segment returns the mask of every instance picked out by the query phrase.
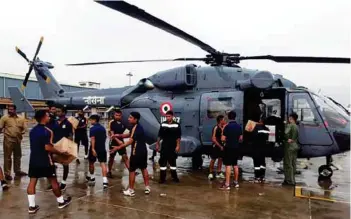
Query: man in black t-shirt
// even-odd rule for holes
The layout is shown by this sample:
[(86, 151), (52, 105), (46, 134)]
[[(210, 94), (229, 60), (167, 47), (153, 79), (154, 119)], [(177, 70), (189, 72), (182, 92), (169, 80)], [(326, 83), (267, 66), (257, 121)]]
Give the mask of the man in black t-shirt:
[[(114, 113), (114, 119), (109, 122), (108, 128), (110, 139), (110, 150), (114, 147), (119, 145), (116, 139), (121, 140), (119, 141), (124, 142), (123, 138), (125, 137), (129, 137), (129, 135), (123, 134), (125, 132), (126, 128), (122, 122), (121, 123), (122, 117), (122, 111), (118, 109), (116, 109)], [(108, 163), (108, 171), (107, 176), (112, 179), (112, 168), (116, 154), (118, 152), (119, 155), (122, 156), (122, 159), (127, 169), (129, 169), (129, 162), (126, 150), (126, 148), (123, 148), (119, 150), (111, 154), (110, 155)]]
[(118, 139), (116, 139), (119, 145), (110, 150), (110, 153), (113, 153), (119, 150), (128, 146), (128, 145), (132, 145), (130, 158), (129, 177), (129, 188), (123, 191), (125, 196), (135, 196), (134, 187), (136, 173), (135, 175), (135, 169), (141, 169), (144, 180), (145, 188), (144, 193), (148, 195), (151, 191), (149, 185), (149, 178), (147, 168), (147, 149), (145, 140), (145, 136), (143, 127), (139, 124), (140, 118), (140, 114), (137, 112), (131, 112), (128, 120), (131, 125), (133, 125), (131, 132), (130, 137), (128, 141), (124, 143)]
[(167, 163), (170, 165), (171, 173), (174, 182), (179, 182), (176, 170), (176, 164), (177, 154), (180, 150), (181, 130), (180, 124), (173, 120), (173, 111), (168, 111), (166, 114), (166, 121), (161, 124), (158, 135), (158, 139), (156, 145), (156, 151), (160, 151), (160, 140), (162, 140), (162, 145), (161, 147), (159, 163), (160, 167), (160, 179), (159, 183), (165, 183), (167, 167)]
[(45, 127), (50, 119), (49, 114), (44, 110), (40, 110), (35, 113), (35, 118), (38, 123), (30, 132), (29, 136), (30, 140), (30, 152), (29, 171), (28, 175), (30, 179), (27, 190), (28, 195), (29, 207), (28, 211), (31, 215), (35, 213), (39, 210), (39, 206), (35, 204), (35, 189), (38, 179), (39, 178), (46, 177), (49, 181), (52, 187), (53, 192), (57, 198), (58, 204), (58, 208), (63, 208), (70, 204), (71, 200), (71, 197), (64, 199), (62, 195), (57, 181), (55, 167), (50, 155), (52, 153), (66, 155), (66, 153), (62, 153), (56, 150), (53, 146), (52, 142), (53, 136), (53, 132), (49, 128)]
[(224, 145), (221, 139), (222, 133), (223, 135), (223, 130), (226, 124), (225, 120), (223, 115), (219, 115), (218, 117), (217, 115), (217, 123), (214, 127), (212, 131), (212, 140), (213, 144), (210, 156), (211, 156), (211, 159), (209, 167), (209, 174), (208, 178), (211, 180), (213, 179), (215, 174), (213, 170), (216, 159), (218, 159), (217, 168), (217, 172), (216, 177), (219, 178), (225, 178), (225, 177), (221, 170), (222, 170), (222, 161), (223, 155)]
[[(81, 143), (84, 146), (85, 150), (85, 155), (84, 159), (87, 159), (88, 157), (88, 145), (87, 126), (87, 119), (84, 115), (84, 114), (83, 110), (79, 109), (77, 114), (79, 115), (76, 118), (79, 122), (77, 127), (75, 131), (75, 136), (74, 140), (77, 145), (78, 156), (79, 154), (79, 147)], [(76, 161), (78, 165), (80, 162), (78, 158), (77, 159)]]

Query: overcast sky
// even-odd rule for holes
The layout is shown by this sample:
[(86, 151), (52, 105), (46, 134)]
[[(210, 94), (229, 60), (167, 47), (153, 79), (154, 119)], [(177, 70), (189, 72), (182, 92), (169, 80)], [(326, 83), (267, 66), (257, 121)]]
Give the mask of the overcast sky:
[[(187, 57), (203, 57), (207, 53), (183, 40), (108, 8), (96, 3), (92, 0), (18, 0), (14, 1), (0, 0), (0, 72), (4, 72), (24, 75), (28, 69), (25, 60), (15, 52), (15, 46), (19, 46), (31, 59), (41, 35), (45, 38), (39, 57), (54, 64), (53, 74), (58, 81), (73, 84), (86, 80), (100, 82), (102, 87), (119, 87), (129, 84), (126, 74), (130, 71), (135, 75), (132, 80), (132, 84), (159, 71), (186, 64), (182, 62), (164, 63), (118, 64), (78, 67), (67, 67), (66, 63), (101, 61)], [(231, 0), (224, 1), (182, 0), (173, 1), (157, 0), (128, 0), (133, 4), (200, 39), (218, 50), (245, 55), (286, 55), (350, 57), (351, 41), (350, 26), (351, 28), (350, 5), (349, 0), (297, 0), (293, 1), (269, 0), (247, 0), (243, 1)], [(298, 84), (331, 95), (344, 104), (350, 104), (350, 65), (342, 64), (280, 64), (269, 61), (250, 61), (241, 62), (241, 67), (266, 70), (280, 74)]]

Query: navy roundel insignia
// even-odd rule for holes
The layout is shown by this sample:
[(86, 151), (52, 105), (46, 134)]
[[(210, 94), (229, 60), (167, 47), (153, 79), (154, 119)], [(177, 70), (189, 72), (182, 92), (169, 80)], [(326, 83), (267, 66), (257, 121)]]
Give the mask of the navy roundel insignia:
[(172, 104), (168, 102), (164, 102), (166, 103), (162, 103), (160, 107), (160, 111), (161, 115), (165, 116), (168, 110), (169, 111), (173, 109), (173, 108)]

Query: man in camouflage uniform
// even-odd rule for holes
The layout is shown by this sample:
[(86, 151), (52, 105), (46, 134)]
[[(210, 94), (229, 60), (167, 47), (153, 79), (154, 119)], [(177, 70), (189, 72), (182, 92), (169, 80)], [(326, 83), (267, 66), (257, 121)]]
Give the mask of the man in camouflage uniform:
[(284, 174), (285, 178), (283, 184), (284, 185), (295, 185), (296, 162), (299, 147), (298, 144), (298, 128), (296, 124), (296, 123), (298, 116), (296, 113), (293, 113), (289, 115), (289, 124), (287, 124), (285, 131), (284, 153)]

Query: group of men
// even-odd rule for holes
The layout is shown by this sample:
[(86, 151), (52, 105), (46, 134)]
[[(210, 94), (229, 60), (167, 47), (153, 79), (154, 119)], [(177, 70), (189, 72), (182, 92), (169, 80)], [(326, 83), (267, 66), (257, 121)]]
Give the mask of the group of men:
[[(238, 160), (241, 156), (241, 150), (243, 138), (243, 134), (241, 126), (235, 122), (236, 116), (235, 110), (228, 113), (228, 124), (225, 120), (225, 116), (221, 115), (217, 116), (217, 123), (212, 130), (212, 138), (213, 146), (210, 154), (211, 158), (208, 177), (211, 181), (215, 176), (218, 178), (225, 178), (225, 183), (219, 188), (226, 190), (230, 190), (230, 183), (231, 167), (234, 167), (234, 180), (232, 184), (237, 188), (239, 187), (238, 180)], [(245, 131), (245, 143), (244, 145), (251, 148), (254, 167), (254, 183), (263, 183), (265, 180), (266, 165), (265, 160), (265, 152), (269, 137), (270, 131), (264, 123), (264, 119), (261, 117), (255, 124), (253, 130)], [(298, 128), (296, 123), (298, 116), (295, 112), (289, 115), (288, 123), (285, 128), (284, 145), (284, 175), (285, 177), (283, 185), (295, 185), (296, 160), (299, 147), (297, 142), (298, 140)], [(217, 159), (217, 173), (214, 172), (214, 165)], [(225, 177), (222, 171), (222, 162), (225, 166)]]
[[(62, 156), (68, 156), (67, 152), (63, 153), (55, 149), (54, 145), (64, 138), (76, 141), (78, 148), (82, 144), (85, 148), (85, 154), (84, 158), (89, 160), (89, 174), (85, 177), (91, 186), (95, 183), (94, 164), (98, 160), (102, 168), (103, 187), (108, 188), (108, 177), (112, 178), (112, 167), (117, 153), (121, 156), (124, 163), (129, 172), (129, 187), (123, 191), (125, 196), (135, 196), (134, 186), (136, 170), (140, 169), (144, 178), (145, 194), (150, 194), (149, 178), (147, 168), (147, 149), (145, 139), (144, 128), (139, 124), (140, 118), (139, 112), (131, 112), (128, 118), (129, 127), (122, 123), (122, 110), (114, 110), (113, 120), (108, 123), (108, 131), (99, 123), (100, 117), (92, 114), (89, 119), (91, 126), (89, 132), (89, 139), (87, 133), (88, 121), (82, 110), (78, 110), (78, 124), (75, 129), (66, 116), (66, 109), (61, 105), (50, 106), (49, 111), (43, 110), (36, 111), (35, 116), (37, 124), (30, 132), (30, 152), (29, 173), (30, 181), (27, 189), (29, 205), (29, 213), (36, 213), (40, 208), (35, 202), (35, 189), (38, 178), (46, 177), (50, 184), (47, 190), (52, 190), (57, 198), (58, 208), (63, 208), (70, 204), (71, 197), (63, 198), (61, 191), (66, 190), (66, 180), (68, 176), (69, 164), (63, 164), (63, 179), (59, 185), (57, 180), (55, 160), (53, 155)], [(213, 129), (212, 135), (213, 147), (211, 154), (210, 170), (209, 179), (217, 178), (225, 178), (225, 182), (220, 188), (224, 190), (230, 190), (231, 185), (238, 189), (238, 179), (239, 175), (238, 160), (241, 156), (240, 147), (243, 137), (242, 127), (236, 121), (236, 111), (231, 111), (227, 114), (229, 122), (226, 122), (223, 115), (217, 116), (217, 124)], [(7, 188), (6, 180), (12, 180), (11, 174), (11, 153), (14, 152), (16, 176), (28, 175), (20, 170), (20, 142), (26, 129), (24, 120), (17, 116), (15, 106), (9, 106), (9, 115), (1, 118), (0, 123), (0, 132), (4, 129), (5, 177), (0, 167), (0, 179), (3, 189)], [(174, 182), (179, 182), (176, 169), (177, 154), (180, 150), (181, 130), (180, 124), (173, 120), (173, 111), (167, 111), (166, 116), (166, 121), (161, 124), (156, 145), (156, 152), (160, 152), (160, 176), (159, 183), (165, 183), (167, 167), (169, 165), (172, 178)], [(298, 133), (296, 124), (297, 116), (294, 112), (289, 117), (289, 122), (285, 131), (285, 154), (284, 159), (285, 179), (283, 184), (294, 185), (295, 181), (294, 175), (296, 168), (296, 160), (298, 147), (297, 143)], [(247, 143), (253, 147), (255, 153), (253, 155), (255, 174), (255, 182), (264, 182), (266, 163), (265, 165), (264, 146), (268, 139), (269, 131), (261, 118), (249, 135)], [(234, 181), (230, 185), (231, 168), (234, 167)], [(106, 150), (105, 143), (108, 135), (110, 139), (109, 151)], [(132, 145), (129, 159), (126, 150), (128, 145)], [(218, 158), (217, 175), (214, 171), (214, 165)], [(222, 161), (225, 166), (225, 174), (221, 173)], [(106, 165), (108, 153), (109, 155), (108, 165)], [(125, 138), (129, 138), (128, 142), (124, 142)], [(80, 164), (79, 158), (75, 161)], [(129, 128), (129, 133), (124, 132)]]

